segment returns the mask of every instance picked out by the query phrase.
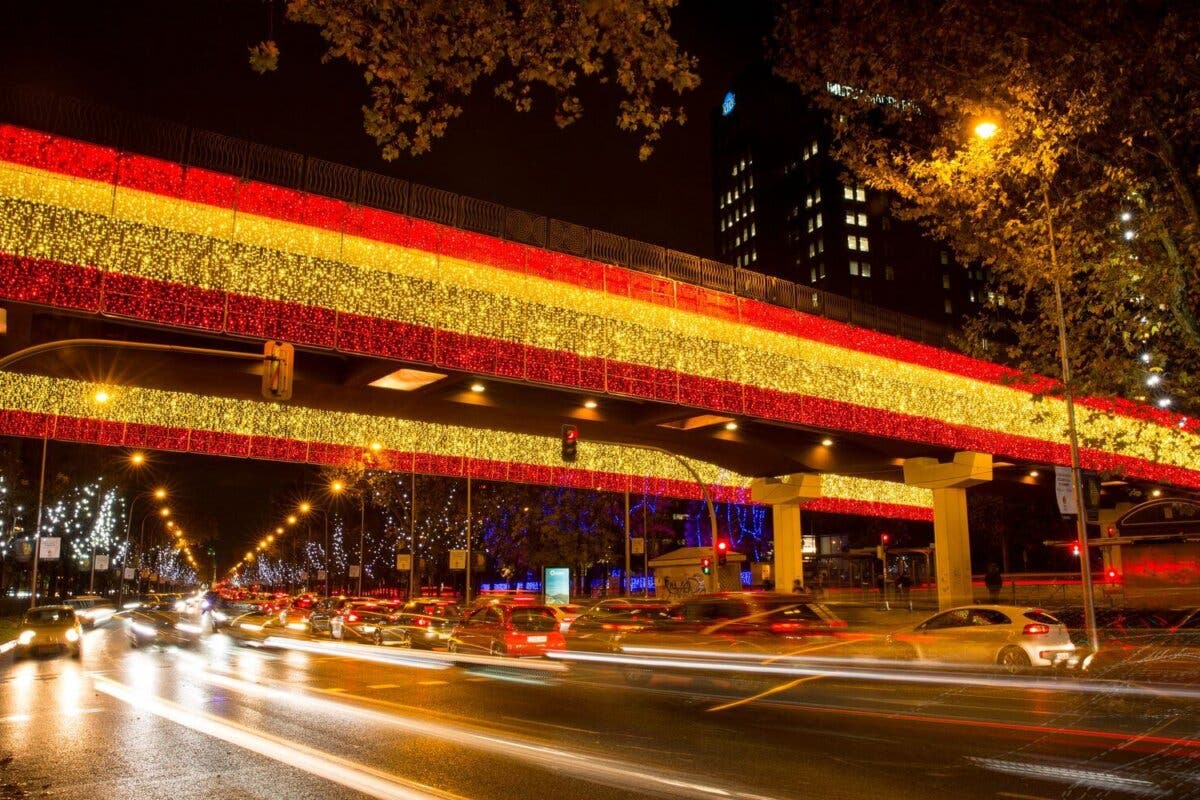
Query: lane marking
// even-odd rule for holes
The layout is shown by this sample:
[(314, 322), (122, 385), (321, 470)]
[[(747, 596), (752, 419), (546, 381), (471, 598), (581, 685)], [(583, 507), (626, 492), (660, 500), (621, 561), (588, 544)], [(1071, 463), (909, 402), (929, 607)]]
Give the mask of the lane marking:
[(593, 730), (526, 719), (521, 717), (505, 715), (501, 718), (515, 721), (525, 725), (533, 725), (574, 732), (583, 733), (597, 736), (598, 732)]
[(433, 686), (448, 685), (449, 681), (433, 679), (435, 680), (429, 680), (417, 681), (416, 684), (422, 686)]
[(30, 721), (32, 717), (26, 714), (15, 714), (0, 718), (0, 723), (21, 723)]
[[(403, 688), (402, 685), (390, 683), (367, 685), (365, 688), (372, 690), (381, 690)], [(418, 685), (426, 685), (430, 682), (421, 681), (423, 682), (418, 682)], [(436, 681), (433, 683), (445, 683), (440, 681)]]
[(814, 675), (796, 679), (770, 688), (752, 696), (729, 702), (709, 708), (707, 712), (716, 712), (746, 704), (791, 689), (798, 685), (823, 678), (824, 676)]
[(195, 712), (159, 697), (145, 694), (125, 684), (97, 676), (93, 681), (97, 690), (127, 704), (188, 728), (329, 781), (382, 800), (466, 800), (462, 796), (399, 777), (307, 746), (301, 743), (251, 729), (238, 723), (200, 712)]
[(465, 717), (457, 723), (435, 721), (423, 716), (403, 716), (375, 709), (412, 709), (412, 707), (357, 694), (340, 694), (335, 697), (319, 697), (297, 687), (277, 688), (278, 682), (254, 683), (208, 671), (192, 677), (247, 695), (275, 700), (294, 709), (299, 698), (340, 719), (352, 714), (359, 718), (407, 731), (413, 734), (451, 742), (456, 745), (514, 758), (565, 774), (572, 780), (592, 782), (635, 791), (642, 797), (648, 790), (656, 794), (671, 794), (697, 798), (719, 797), (740, 800), (773, 800), (765, 795), (747, 793), (738, 789), (699, 783), (700, 779), (683, 772), (663, 770), (651, 771), (645, 766), (578, 749), (567, 749), (543, 743), (537, 739), (482, 726)]

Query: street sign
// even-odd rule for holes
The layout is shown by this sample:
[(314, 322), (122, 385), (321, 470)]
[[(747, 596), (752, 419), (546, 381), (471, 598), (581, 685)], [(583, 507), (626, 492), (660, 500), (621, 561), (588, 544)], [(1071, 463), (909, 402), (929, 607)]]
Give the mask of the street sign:
[(46, 537), (40, 539), (39, 550), (39, 560), (59, 560), (61, 551), (61, 537)]
[(361, 569), (360, 565), (350, 565), (348, 568), (348, 577), (353, 579), (360, 577)]
[(645, 538), (640, 537), (630, 538), (630, 544), (631, 554), (636, 555), (640, 555), (645, 553)]
[(96, 554), (94, 568), (98, 571), (107, 571), (109, 568), (109, 556), (106, 554)]
[(449, 557), (449, 568), (452, 570), (465, 570), (467, 561), (465, 549), (451, 549)]
[(396, 554), (396, 570), (403, 572), (407, 572), (411, 570), (412, 566), (412, 558), (411, 554)]
[(1078, 514), (1078, 507), (1075, 493), (1073, 487), (1072, 471), (1070, 467), (1055, 466), (1055, 493), (1060, 513), (1064, 516), (1074, 516)]
[(126, 567), (123, 571), (123, 576), (124, 580), (133, 580), (135, 576), (135, 572), (134, 568), (130, 567)]

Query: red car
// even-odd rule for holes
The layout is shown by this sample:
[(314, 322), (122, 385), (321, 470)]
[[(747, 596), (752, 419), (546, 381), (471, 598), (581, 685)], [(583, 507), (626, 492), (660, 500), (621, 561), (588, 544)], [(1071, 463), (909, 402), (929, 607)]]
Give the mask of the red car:
[(548, 606), (504, 603), (497, 603), (475, 609), (454, 628), (448, 644), (450, 652), (475, 652), (501, 656), (544, 656), (547, 650), (562, 650), (565, 646), (558, 619), (553, 610)]

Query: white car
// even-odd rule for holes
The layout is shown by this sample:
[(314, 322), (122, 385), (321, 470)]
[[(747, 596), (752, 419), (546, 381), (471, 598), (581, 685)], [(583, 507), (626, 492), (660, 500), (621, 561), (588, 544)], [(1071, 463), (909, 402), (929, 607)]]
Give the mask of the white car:
[(1033, 667), (1065, 666), (1074, 655), (1075, 649), (1066, 626), (1045, 611), (1030, 607), (995, 605), (962, 606), (941, 612), (925, 620), (909, 631), (893, 633), (891, 638), (896, 653), (902, 658), (950, 664), (997, 665), (1012, 673)]

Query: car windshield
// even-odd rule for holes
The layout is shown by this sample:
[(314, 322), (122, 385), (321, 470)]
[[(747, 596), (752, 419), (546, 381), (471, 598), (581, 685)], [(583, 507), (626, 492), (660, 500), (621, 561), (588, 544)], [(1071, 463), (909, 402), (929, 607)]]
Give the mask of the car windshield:
[(515, 608), (511, 613), (512, 625), (515, 630), (525, 632), (547, 632), (555, 630), (559, 624), (551, 609), (544, 608)]
[(64, 624), (73, 623), (75, 619), (74, 611), (68, 608), (42, 608), (28, 611), (24, 617), (24, 624), (29, 625)]

